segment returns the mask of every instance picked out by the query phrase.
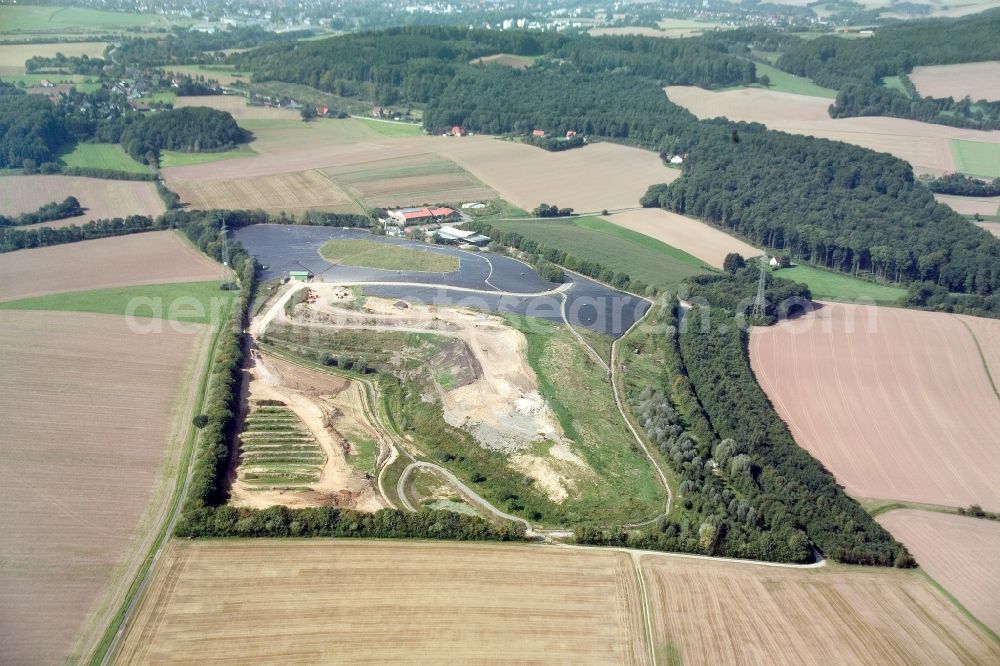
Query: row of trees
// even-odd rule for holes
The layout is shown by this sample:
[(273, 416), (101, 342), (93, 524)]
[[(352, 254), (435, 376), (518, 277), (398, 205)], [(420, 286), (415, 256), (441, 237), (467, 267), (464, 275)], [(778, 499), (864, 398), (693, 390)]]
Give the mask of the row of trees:
[(60, 202), (53, 202), (42, 206), (34, 212), (26, 213), (13, 217), (0, 215), (0, 227), (21, 226), (62, 219), (83, 215), (85, 211), (75, 197), (71, 196)]
[(125, 218), (118, 218), (91, 221), (79, 226), (73, 225), (58, 228), (44, 227), (26, 229), (0, 226), (0, 253), (48, 246), (168, 228), (169, 224), (165, 226), (162, 217), (155, 220), (149, 217), (136, 215)]
[(921, 97), (917, 95), (907, 95), (895, 89), (863, 83), (851, 83), (844, 86), (837, 95), (835, 103), (828, 109), (832, 118), (864, 116), (890, 116), (958, 127), (986, 130), (1000, 129), (1000, 102), (981, 100), (974, 102), (968, 96), (962, 99)]
[(961, 174), (951, 174), (930, 180), (927, 184), (928, 189), (936, 193), (965, 196), (986, 197), (1000, 196), (1000, 178), (996, 178), (991, 181), (983, 180)]

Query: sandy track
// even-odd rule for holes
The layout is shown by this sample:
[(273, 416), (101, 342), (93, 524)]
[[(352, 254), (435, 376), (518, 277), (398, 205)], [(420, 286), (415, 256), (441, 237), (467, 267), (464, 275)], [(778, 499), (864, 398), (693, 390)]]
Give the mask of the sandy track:
[(584, 553), (516, 545), (312, 540), (308, 542), (284, 541), (174, 543), (127, 637), (116, 663), (161, 663), (165, 661), (222, 660), (293, 663), (356, 662), (462, 664), (495, 661), (516, 662), (648, 664), (642, 629), (640, 597), (627, 554), (596, 551)]
[(671, 86), (665, 89), (669, 100), (686, 108), (700, 118), (724, 116), (732, 120), (764, 123), (770, 129), (846, 142), (881, 152), (887, 152), (909, 162), (917, 173), (939, 175), (956, 169), (948, 140), (955, 139), (993, 143), (1000, 143), (1000, 131), (983, 132), (896, 118), (874, 117), (831, 119), (827, 110), (832, 100), (759, 89), (740, 89), (714, 92), (691, 86)]
[(113, 180), (52, 175), (35, 175), (31, 176), (0, 176), (0, 214), (11, 216), (34, 211), (46, 204), (56, 201), (60, 202), (69, 196), (75, 196), (86, 210), (85, 215), (34, 225), (57, 228), (74, 224), (81, 225), (92, 220), (139, 215), (145, 215), (156, 218), (166, 210), (153, 182)]
[(324, 141), (319, 138), (313, 143), (288, 142), (297, 149), (292, 154), (254, 156), (213, 163), (165, 169), (164, 174), (171, 187), (183, 189), (185, 183), (256, 177), (334, 167), (341, 169), (370, 162), (412, 157), (430, 152), (455, 162), (516, 206), (531, 209), (543, 201), (587, 212), (636, 206), (649, 185), (668, 181), (679, 173), (663, 166), (656, 153), (610, 143), (599, 143), (579, 149), (554, 153), (523, 144), (481, 136), (456, 138), (422, 136), (403, 138), (377, 138), (362, 142)]
[(1000, 564), (997, 559), (1000, 552), (1000, 522), (942, 513), (906, 509), (889, 512), (878, 517), (878, 521), (912, 552), (923, 569), (955, 597), (974, 615), (994, 631), (1000, 633)]
[(960, 214), (969, 216), (977, 214), (984, 216), (992, 216), (997, 214), (1000, 209), (1000, 197), (969, 197), (949, 195), (935, 194), (934, 197), (938, 202), (948, 206)]
[(222, 267), (196, 250), (175, 231), (159, 231), (142, 233), (13, 252), (0, 255), (0, 302), (53, 293), (137, 285), (222, 279)]
[(989, 664), (1000, 658), (1000, 649), (916, 572), (834, 567), (806, 571), (645, 555), (641, 560), (653, 616), (655, 643), (662, 663), (672, 663), (671, 658), (694, 664), (825, 664), (833, 654), (837, 664), (883, 664), (950, 663)]
[(4, 360), (4, 372), (0, 379), (0, 445), (0, 493), (5, 509), (0, 515), (0, 634), (0, 663), (58, 662), (68, 655), (82, 631), (76, 660), (91, 650), (121, 601), (121, 584), (130, 582), (148, 546), (147, 532), (159, 526), (155, 516), (171, 491), (181, 437), (190, 417), (180, 390), (194, 381), (195, 358), (205, 346), (207, 327), (188, 325), (188, 335), (165, 329), (163, 333), (142, 335), (130, 332), (124, 318), (97, 314), (8, 311), (0, 319), (0, 355)]
[(974, 102), (983, 99), (991, 101), (1000, 100), (1000, 62), (992, 61), (959, 64), (915, 67), (909, 76), (920, 95), (938, 98), (951, 97), (958, 101), (968, 95)]
[(1000, 509), (1000, 461), (995, 454), (996, 424), (1000, 422), (1000, 403), (993, 391), (971, 334), (956, 317), (945, 314), (839, 304), (824, 304), (820, 310), (803, 318), (752, 331), (750, 348), (753, 370), (798, 443), (823, 462), (854, 497), (888, 498), (955, 506), (979, 503), (988, 508)]
[[(716, 267), (721, 267), (726, 254), (736, 251), (746, 257), (760, 255), (760, 250), (704, 222), (669, 211), (658, 209), (637, 209), (614, 214), (605, 218), (614, 224), (643, 234), (682, 250)], [(679, 171), (670, 170), (679, 175)]]

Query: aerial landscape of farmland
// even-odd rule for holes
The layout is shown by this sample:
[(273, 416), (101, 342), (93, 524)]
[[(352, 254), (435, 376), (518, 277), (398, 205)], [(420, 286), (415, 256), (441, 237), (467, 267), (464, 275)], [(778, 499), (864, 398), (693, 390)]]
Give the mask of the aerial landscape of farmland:
[(732, 3), (469, 2), (402, 7), (391, 3), (133, 2), (61, 0), (62, 4), (0, 4), (0, 495), (0, 664), (315, 663), (1000, 664), (1000, 98), (1000, 6), (994, 0)]

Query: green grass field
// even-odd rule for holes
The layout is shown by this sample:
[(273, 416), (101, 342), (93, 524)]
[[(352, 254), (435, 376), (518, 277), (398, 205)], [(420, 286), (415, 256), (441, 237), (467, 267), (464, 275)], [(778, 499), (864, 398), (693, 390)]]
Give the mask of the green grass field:
[(357, 120), (381, 136), (394, 137), (420, 136), (423, 132), (422, 127), (416, 124), (363, 118), (357, 118)]
[(415, 249), (399, 245), (367, 240), (330, 240), (321, 247), (320, 254), (329, 261), (347, 265), (392, 270), (445, 273), (459, 270), (459, 260), (453, 256), (435, 252)]
[(161, 151), (160, 164), (162, 168), (199, 164), (256, 155), (255, 151), (245, 146), (234, 150), (214, 152), (201, 152), (195, 153), (165, 150)]
[(75, 167), (105, 169), (133, 173), (149, 173), (149, 169), (132, 158), (118, 144), (96, 143), (78, 143), (72, 150), (62, 153), (59, 157), (66, 166)]
[(137, 318), (151, 318), (194, 323), (215, 324), (230, 311), (231, 304), (235, 300), (236, 292), (221, 290), (217, 281), (206, 282), (159, 284), (56, 294), (0, 303), (0, 310), (35, 310), (84, 312), (133, 316)]
[(991, 178), (1000, 177), (1000, 144), (951, 139), (950, 144), (952, 154), (959, 172), (982, 177)]
[(819, 86), (808, 79), (790, 74), (770, 65), (757, 62), (755, 65), (757, 78), (766, 75), (770, 80), (769, 90), (831, 99), (836, 98), (837, 91)]
[(906, 289), (861, 280), (850, 275), (803, 265), (778, 270), (774, 273), (779, 277), (807, 284), (814, 298), (844, 301), (870, 300), (877, 303), (888, 304), (898, 303), (906, 293)]
[(11, 33), (76, 33), (88, 31), (119, 30), (130, 28), (165, 28), (170, 24), (163, 16), (154, 14), (140, 14), (94, 10), (79, 7), (24, 5), (0, 5), (0, 34)]
[(159, 103), (172, 105), (176, 103), (176, 94), (171, 91), (157, 91), (157, 92), (144, 96), (140, 101), (147, 104)]
[(659, 288), (673, 288), (687, 277), (712, 270), (707, 264), (680, 250), (641, 234), (614, 225), (598, 217), (583, 217), (570, 219), (489, 221), (490, 225), (500, 229), (512, 231), (551, 247), (562, 250), (582, 260), (595, 261), (616, 272), (622, 272), (637, 280)]
[(883, 77), (881, 82), (884, 87), (896, 90), (901, 93), (909, 97), (909, 93), (902, 83), (900, 76), (886, 76), (888, 77)]

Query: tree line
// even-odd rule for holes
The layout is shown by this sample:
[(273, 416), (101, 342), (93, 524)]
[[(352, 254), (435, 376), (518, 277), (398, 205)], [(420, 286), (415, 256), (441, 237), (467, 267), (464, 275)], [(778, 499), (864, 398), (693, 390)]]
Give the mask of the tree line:
[(50, 221), (65, 219), (71, 217), (82, 215), (86, 212), (75, 197), (70, 196), (61, 202), (51, 202), (40, 207), (36, 211), (19, 215), (15, 217), (0, 215), (0, 227), (21, 226), (35, 224)]
[(983, 197), (1000, 196), (1000, 178), (996, 178), (991, 181), (984, 180), (956, 173), (932, 179), (927, 182), (928, 189), (935, 193), (964, 196)]

